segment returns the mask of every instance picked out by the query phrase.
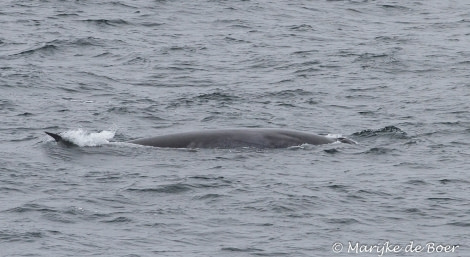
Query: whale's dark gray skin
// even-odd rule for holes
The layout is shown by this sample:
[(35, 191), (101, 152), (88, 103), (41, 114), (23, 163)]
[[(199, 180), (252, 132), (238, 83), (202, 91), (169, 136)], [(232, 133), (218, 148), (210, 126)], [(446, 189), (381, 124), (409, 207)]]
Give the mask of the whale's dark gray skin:
[[(278, 129), (244, 128), (246, 129), (231, 129), (207, 130), (179, 133), (159, 136), (128, 141), (127, 143), (149, 146), (167, 148), (237, 148), (242, 147), (265, 148), (284, 148), (306, 144), (316, 145), (327, 144), (339, 141), (344, 143), (355, 144), (355, 142), (346, 138), (331, 138), (308, 133), (290, 130)], [(57, 134), (46, 132), (58, 142), (62, 142), (70, 145), (70, 143)]]
[(55, 141), (59, 143), (63, 144), (67, 146), (75, 146), (75, 144), (74, 143), (67, 140), (63, 138), (59, 135), (54, 133), (46, 132), (45, 133), (53, 138), (54, 138)]

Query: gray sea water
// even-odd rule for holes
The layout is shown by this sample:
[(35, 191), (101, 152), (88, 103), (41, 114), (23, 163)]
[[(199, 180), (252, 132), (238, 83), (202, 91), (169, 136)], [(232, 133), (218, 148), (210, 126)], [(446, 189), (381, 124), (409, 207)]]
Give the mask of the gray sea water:
[[(212, 0), (180, 1), (130, 0), (104, 1), (4, 0), (0, 5), (0, 256), (389, 256), (470, 256), (470, 43), (470, 2), (465, 0), (367, 1), (230, 1)], [(357, 141), (357, 145), (337, 144), (276, 149), (163, 149), (131, 146), (118, 143), (127, 140), (170, 133), (204, 129), (244, 127), (286, 128), (321, 134), (343, 135)], [(83, 147), (65, 147), (57, 144), (43, 132), (71, 133)]]

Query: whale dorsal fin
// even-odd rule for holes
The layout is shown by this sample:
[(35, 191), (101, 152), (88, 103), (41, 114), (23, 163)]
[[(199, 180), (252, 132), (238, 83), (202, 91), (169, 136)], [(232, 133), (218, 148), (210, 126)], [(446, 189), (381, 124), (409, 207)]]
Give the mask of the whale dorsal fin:
[(64, 139), (59, 135), (54, 133), (46, 132), (45, 133), (53, 138), (54, 138), (55, 141), (58, 142), (62, 141)]
[(58, 134), (49, 132), (45, 132), (45, 133), (53, 138), (56, 142), (64, 144), (68, 146), (71, 146), (76, 145), (74, 143), (68, 140), (63, 138), (63, 137)]

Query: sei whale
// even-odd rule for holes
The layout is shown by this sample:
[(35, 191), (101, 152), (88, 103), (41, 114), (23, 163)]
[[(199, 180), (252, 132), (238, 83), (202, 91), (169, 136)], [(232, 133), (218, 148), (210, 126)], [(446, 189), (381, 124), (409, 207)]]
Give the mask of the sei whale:
[[(267, 128), (241, 128), (239, 129), (219, 129), (177, 133), (127, 141), (127, 143), (164, 148), (220, 148), (224, 149), (245, 147), (260, 148), (285, 148), (305, 144), (318, 145), (339, 142), (351, 144), (355, 144), (355, 142), (349, 139), (343, 137), (339, 138), (332, 138), (294, 130)], [(55, 139), (55, 141), (70, 145), (74, 143), (57, 134), (44, 132)]]

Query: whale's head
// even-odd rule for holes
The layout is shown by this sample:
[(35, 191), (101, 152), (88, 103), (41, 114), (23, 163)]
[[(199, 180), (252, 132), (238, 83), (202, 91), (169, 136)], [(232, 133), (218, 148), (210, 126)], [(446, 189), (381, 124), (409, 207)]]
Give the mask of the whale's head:
[(353, 144), (357, 144), (356, 142), (350, 139), (343, 137), (339, 137), (341, 138), (337, 138), (338, 141), (342, 143)]

